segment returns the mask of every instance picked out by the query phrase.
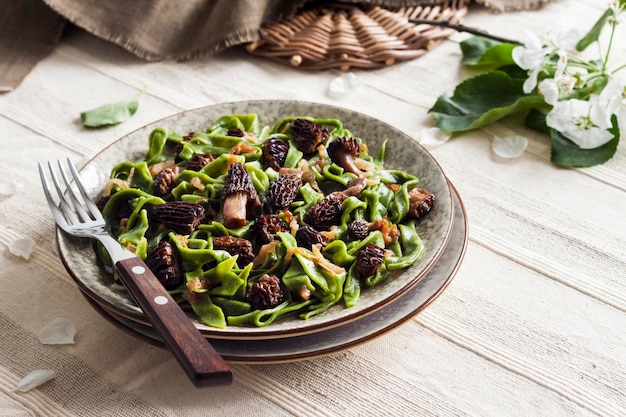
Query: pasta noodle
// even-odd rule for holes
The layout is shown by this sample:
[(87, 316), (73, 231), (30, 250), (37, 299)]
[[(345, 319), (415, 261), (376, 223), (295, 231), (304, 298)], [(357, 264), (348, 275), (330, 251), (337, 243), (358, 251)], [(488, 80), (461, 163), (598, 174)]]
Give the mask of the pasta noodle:
[[(418, 179), (407, 172), (383, 168), (386, 141), (376, 155), (370, 155), (364, 141), (345, 128), (340, 120), (286, 117), (269, 126), (260, 127), (257, 114), (223, 115), (204, 131), (189, 133), (169, 132), (160, 128), (154, 129), (148, 137), (149, 148), (142, 160), (120, 162), (112, 171), (100, 205), (110, 230), (120, 243), (142, 257), (181, 305), (194, 311), (202, 323), (221, 329), (229, 325), (266, 326), (285, 315), (297, 315), (303, 319), (322, 313), (333, 305), (342, 304), (347, 308), (357, 304), (361, 292), (387, 278), (388, 272), (408, 267), (418, 259), (424, 247), (414, 225), (434, 204), (434, 196), (425, 194), (415, 201)], [(105, 265), (110, 262), (106, 254), (100, 247), (97, 253)], [(235, 228), (230, 216), (242, 216)]]

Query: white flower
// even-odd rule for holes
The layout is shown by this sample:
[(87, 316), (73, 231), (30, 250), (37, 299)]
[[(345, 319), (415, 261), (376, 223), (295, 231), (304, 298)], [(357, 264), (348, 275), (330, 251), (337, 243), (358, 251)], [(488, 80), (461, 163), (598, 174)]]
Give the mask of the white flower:
[(626, 108), (626, 80), (622, 77), (613, 77), (604, 88), (599, 97), (599, 102), (606, 105), (608, 111), (612, 113), (617, 113), (620, 108)]
[(581, 81), (581, 73), (576, 73), (572, 74), (564, 73), (559, 77), (545, 79), (540, 82), (538, 88), (540, 94), (544, 96), (546, 103), (553, 105), (560, 99), (564, 98), (573, 93), (575, 86)]
[(609, 6), (613, 13), (613, 16), (610, 17), (609, 22), (614, 22), (614, 24), (619, 24), (623, 19), (623, 13), (625, 6), (625, 5), (620, 4), (623, 2), (620, 0), (614, 0), (610, 2)]
[(610, 141), (614, 137), (611, 133), (605, 130), (611, 126), (610, 119), (610, 115), (602, 105), (597, 102), (593, 97), (590, 101), (575, 99), (565, 100), (557, 102), (547, 116), (546, 121), (548, 126), (558, 131), (583, 149), (592, 149), (601, 146)]
[(577, 44), (580, 38), (579, 32), (575, 29), (562, 28), (559, 32), (548, 32), (546, 36), (547, 42), (552, 45), (555, 49), (559, 50), (574, 51)]
[(618, 120), (618, 124), (621, 132), (626, 132), (626, 79), (623, 77), (615, 77), (610, 80), (601, 93), (599, 97), (599, 104), (605, 107), (609, 113), (617, 115)]
[(560, 97), (559, 90), (556, 79), (549, 78), (551, 79), (546, 79), (542, 80), (539, 84), (539, 91), (541, 95), (543, 95), (546, 102), (551, 105), (555, 105)]
[(524, 46), (515, 47), (512, 52), (512, 57), (515, 63), (521, 68), (528, 71), (529, 76), (523, 86), (524, 93), (528, 94), (534, 90), (537, 85), (538, 74), (542, 70), (543, 66), (544, 58), (553, 51), (553, 47), (549, 46), (543, 46), (541, 41), (535, 33), (530, 31), (525, 31), (524, 42)]

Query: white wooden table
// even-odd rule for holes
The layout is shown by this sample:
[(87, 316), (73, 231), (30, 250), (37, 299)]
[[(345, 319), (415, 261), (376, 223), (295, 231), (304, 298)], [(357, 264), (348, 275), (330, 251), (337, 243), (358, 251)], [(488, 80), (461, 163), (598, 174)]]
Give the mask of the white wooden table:
[[(145, 343), (109, 324), (86, 303), (53, 250), (53, 222), (40, 189), (36, 162), (69, 156), (78, 161), (88, 158), (121, 136), (152, 121), (184, 110), (221, 102), (254, 99), (297, 99), (338, 105), (372, 115), (416, 137), (433, 122), (427, 112), (439, 94), (451, 91), (468, 73), (461, 67), (458, 43), (465, 35), (456, 35), (420, 59), (375, 71), (355, 72), (365, 83), (347, 95), (328, 95), (328, 85), (338, 72), (299, 72), (250, 55), (238, 48), (201, 61), (148, 63), (76, 29), (39, 64), (16, 91), (0, 96), (0, 181), (17, 181), (24, 186), (18, 194), (0, 200), (0, 414), (8, 416), (205, 416), (265, 415), (270, 416), (626, 416), (626, 147), (622, 145), (611, 162), (589, 169), (562, 169), (550, 164), (548, 139), (513, 122), (500, 123), (501, 128), (528, 137), (531, 144), (521, 158), (505, 161), (492, 154), (490, 133), (483, 131), (466, 134), (431, 151), (462, 196), (469, 218), (469, 244), (463, 264), (449, 288), (429, 308), (390, 333), (362, 345), (325, 357), (287, 364), (233, 365), (236, 380), (231, 387), (195, 390), (168, 352)], [(541, 10), (497, 15), (475, 7), (464, 22), (510, 38), (521, 37), (523, 27), (543, 33), (562, 24), (586, 30), (606, 8), (605, 0), (555, 0)], [(79, 121), (80, 111), (130, 96), (145, 88), (138, 113), (126, 123), (108, 129), (86, 130)], [(75, 345), (43, 346), (35, 338), (41, 327), (57, 316), (74, 320), (78, 329)], [(12, 390), (25, 374), (37, 368), (56, 369), (56, 379), (26, 394)], [(34, 239), (38, 245), (28, 262), (9, 253), (8, 245), (20, 236)], [(615, 55), (626, 61), (622, 30)]]

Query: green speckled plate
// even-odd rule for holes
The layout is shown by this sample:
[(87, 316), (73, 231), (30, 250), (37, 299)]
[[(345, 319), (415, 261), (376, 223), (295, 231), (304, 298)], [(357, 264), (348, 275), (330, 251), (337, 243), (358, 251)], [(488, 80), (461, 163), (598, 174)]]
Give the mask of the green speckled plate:
[[(282, 338), (311, 333), (339, 326), (358, 319), (379, 310), (410, 290), (436, 265), (448, 242), (453, 216), (453, 206), (451, 189), (441, 168), (432, 156), (408, 135), (385, 123), (367, 115), (334, 106), (306, 102), (282, 100), (267, 100), (224, 103), (188, 111), (154, 122), (125, 136), (100, 152), (81, 169), (81, 176), (94, 197), (101, 192), (113, 167), (119, 162), (140, 159), (147, 151), (149, 134), (156, 126), (183, 133), (202, 130), (220, 116), (230, 114), (257, 113), (261, 125), (271, 125), (280, 118), (288, 116), (310, 116), (318, 118), (339, 118), (344, 126), (363, 139), (374, 154), (384, 140), (388, 138), (385, 167), (404, 170), (420, 178), (420, 186), (435, 194), (437, 201), (433, 209), (418, 225), (418, 231), (425, 245), (421, 258), (412, 266), (389, 276), (377, 286), (364, 290), (357, 305), (346, 309), (341, 303), (323, 313), (306, 320), (295, 317), (287, 317), (261, 328), (231, 326), (225, 329), (210, 328), (196, 320), (196, 326), (205, 336), (216, 339), (259, 339)], [(113, 282), (112, 276), (106, 273), (98, 264), (91, 244), (84, 240), (70, 237), (57, 230), (57, 238), (61, 257), (66, 268), (85, 294), (110, 311), (137, 323), (148, 324), (146, 317), (123, 287)]]

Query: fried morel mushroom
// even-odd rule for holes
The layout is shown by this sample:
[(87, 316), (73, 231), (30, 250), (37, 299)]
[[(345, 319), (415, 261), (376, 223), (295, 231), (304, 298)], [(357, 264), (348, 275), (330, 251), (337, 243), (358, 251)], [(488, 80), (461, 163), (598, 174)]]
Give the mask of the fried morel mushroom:
[(246, 294), (246, 299), (248, 303), (250, 303), (253, 309), (267, 309), (278, 306), (284, 297), (282, 289), (280, 286), (280, 279), (275, 275), (263, 274), (248, 290)]
[(258, 195), (254, 187), (250, 176), (244, 165), (238, 162), (233, 162), (228, 171), (226, 182), (223, 193), (224, 200), (223, 207), (223, 223), (226, 228), (236, 229), (244, 226), (249, 213), (261, 205)]
[(310, 250), (314, 244), (322, 244), (323, 247), (328, 243), (330, 239), (326, 237), (319, 232), (313, 228), (309, 226), (305, 226), (299, 228), (296, 233), (295, 237), (299, 247), (300, 246)]
[(331, 226), (339, 224), (342, 212), (341, 207), (347, 196), (342, 192), (333, 192), (324, 197), (321, 201), (315, 204), (308, 209), (305, 214), (305, 222), (311, 225), (318, 230), (328, 230)]
[(355, 267), (361, 278), (366, 278), (374, 275), (384, 262), (385, 256), (385, 250), (377, 245), (369, 243), (361, 250), (360, 250), (357, 256)]
[(218, 250), (224, 250), (232, 256), (238, 255), (237, 264), (241, 269), (254, 260), (254, 256), (252, 244), (249, 240), (232, 236), (221, 236), (213, 238), (213, 249)]
[(293, 140), (297, 149), (307, 155), (314, 153), (319, 145), (326, 144), (326, 143), (330, 137), (330, 133), (324, 126), (308, 120), (300, 119), (295, 119), (291, 124), (290, 128)]
[(205, 166), (214, 160), (213, 156), (209, 154), (194, 154), (186, 163), (185, 169), (195, 171), (199, 171)]
[(301, 170), (280, 168), (278, 177), (270, 182), (267, 194), (267, 200), (274, 210), (284, 210), (288, 209), (290, 205), (296, 197), (302, 185), (302, 174)]
[(264, 168), (271, 168), (278, 172), (284, 165), (289, 148), (289, 144), (285, 141), (278, 138), (272, 137), (267, 140), (263, 145), (262, 150), (262, 160)]
[(435, 195), (426, 190), (422, 188), (415, 188), (410, 190), (408, 194), (409, 200), (409, 210), (408, 214), (412, 217), (418, 219), (428, 214), (434, 205), (435, 201)]
[(387, 245), (397, 242), (400, 236), (400, 232), (397, 226), (389, 221), (386, 217), (382, 219), (369, 222), (363, 219), (355, 220), (348, 225), (346, 230), (348, 238), (352, 240), (361, 240), (366, 238), (371, 231), (377, 230), (381, 232), (383, 239)]
[(332, 162), (342, 167), (346, 171), (350, 172), (358, 176), (362, 175), (361, 170), (356, 166), (354, 161), (360, 154), (360, 146), (358, 141), (354, 138), (349, 138), (341, 137), (343, 138), (338, 138), (330, 142), (327, 147), (327, 152)]
[(154, 193), (158, 196), (163, 196), (169, 193), (175, 187), (177, 178), (182, 170), (177, 166), (172, 167), (164, 169), (157, 173), (154, 178), (153, 183)]
[(149, 216), (156, 221), (161, 223), (178, 234), (185, 235), (191, 234), (205, 217), (205, 208), (200, 204), (177, 201), (173, 201), (158, 205), (152, 206), (148, 211)]
[(250, 232), (257, 244), (262, 245), (272, 242), (276, 237), (276, 233), (288, 231), (288, 224), (284, 221), (276, 214), (265, 214), (256, 218), (250, 229)]
[(174, 247), (168, 241), (162, 241), (147, 255), (145, 262), (148, 267), (153, 273), (166, 290), (173, 290), (182, 284), (185, 279), (178, 253)]

